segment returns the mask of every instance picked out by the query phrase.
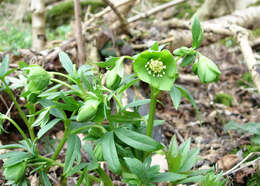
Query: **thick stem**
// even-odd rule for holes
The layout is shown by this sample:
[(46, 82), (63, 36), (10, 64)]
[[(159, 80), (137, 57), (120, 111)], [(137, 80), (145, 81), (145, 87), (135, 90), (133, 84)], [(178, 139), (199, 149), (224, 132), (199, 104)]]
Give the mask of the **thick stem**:
[(146, 135), (151, 137), (152, 135), (152, 133), (154, 121), (156, 109), (156, 106), (157, 98), (160, 92), (161, 91), (157, 89), (150, 86), (151, 93), (150, 98), (151, 102), (150, 100), (150, 104), (149, 116), (148, 120), (146, 132)]

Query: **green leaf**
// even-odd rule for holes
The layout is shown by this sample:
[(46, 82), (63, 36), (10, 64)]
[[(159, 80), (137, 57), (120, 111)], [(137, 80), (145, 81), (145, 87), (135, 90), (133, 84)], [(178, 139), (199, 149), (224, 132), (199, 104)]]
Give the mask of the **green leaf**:
[(47, 132), (55, 126), (61, 119), (56, 119), (58, 118), (54, 119), (42, 127), (41, 128), (37, 134), (37, 137), (40, 138)]
[(44, 171), (40, 171), (40, 176), (44, 186), (51, 186), (52, 185), (48, 177), (46, 172)]
[(159, 46), (158, 42), (155, 42), (150, 49), (151, 50), (158, 51), (159, 50)]
[(192, 47), (194, 48), (198, 48), (201, 43), (203, 39), (203, 31), (200, 25), (200, 24), (199, 20), (197, 16), (195, 16), (192, 23)]
[[(26, 152), (17, 152), (19, 151), (12, 153), (10, 157), (9, 155), (8, 158), (5, 162), (3, 166), (4, 168), (9, 167), (24, 161), (28, 160), (30, 157), (28, 153)], [(1, 157), (0, 159), (2, 159)]]
[(182, 94), (181, 93), (175, 86), (173, 86), (170, 91), (170, 96), (174, 105), (175, 109), (177, 110), (181, 101)]
[(61, 63), (63, 67), (67, 72), (67, 73), (73, 77), (74, 77), (74, 73), (73, 64), (71, 60), (68, 55), (69, 54), (67, 54), (64, 52), (60, 52), (59, 54), (59, 58)]
[(81, 150), (80, 152), (81, 147), (81, 143), (79, 137), (76, 135), (70, 135), (68, 138), (68, 144), (66, 153), (65, 158), (65, 162), (64, 173), (62, 174), (65, 174), (72, 168), (73, 164), (76, 159), (80, 159), (81, 157)]
[(150, 103), (150, 99), (144, 99), (140, 100), (134, 101), (133, 102), (128, 104), (125, 106), (124, 106), (122, 110), (125, 110), (127, 108), (135, 107)]
[(260, 145), (260, 135), (254, 135), (256, 136), (252, 136), (250, 140), (251, 140), (251, 142), (257, 145)]
[(202, 83), (207, 83), (214, 82), (218, 81), (219, 77), (219, 76), (221, 73), (218, 68), (216, 64), (210, 59), (205, 56), (204, 56), (200, 54), (199, 57), (199, 59), (196, 65), (195, 74), (198, 75), (199, 78)]
[(119, 174), (121, 171), (121, 167), (118, 156), (114, 140), (114, 136), (113, 132), (109, 132), (105, 134), (102, 141), (102, 146), (103, 156), (106, 161), (107, 161), (109, 168), (112, 172), (117, 173)]
[(163, 145), (156, 141), (152, 138), (147, 136), (130, 130), (125, 128), (118, 128), (120, 129), (116, 129), (115, 132), (116, 136), (123, 142), (132, 147), (139, 150), (149, 152), (155, 151), (163, 148)]
[(170, 172), (164, 172), (166, 173), (161, 173), (156, 176), (152, 178), (152, 182), (160, 183), (161, 182), (175, 182), (186, 178), (188, 176), (183, 174), (178, 174)]
[(0, 66), (0, 77), (4, 77), (8, 70), (9, 64), (9, 57), (10, 56), (6, 55)]
[(20, 148), (24, 148), (23, 145), (19, 144), (10, 144), (8, 145), (2, 145), (1, 144), (0, 149), (13, 149)]
[(79, 171), (83, 169), (88, 166), (88, 163), (83, 162), (78, 165), (72, 168), (66, 175), (68, 177), (69, 177), (75, 174)]
[(188, 55), (184, 57), (180, 65), (182, 67), (188, 66), (189, 65), (195, 61), (196, 57), (196, 55), (194, 54), (190, 55)]
[(121, 57), (110, 57), (105, 59), (107, 60), (104, 62), (95, 63), (98, 65), (98, 66), (104, 68), (113, 66), (111, 67), (114, 67), (115, 66), (117, 62)]
[(175, 84), (176, 85), (172, 85), (177, 88), (187, 100), (189, 100), (192, 105), (195, 109), (196, 113), (197, 116), (201, 123), (201, 119), (200, 115), (199, 110), (195, 102), (195, 101), (192, 96), (189, 92), (188, 90), (183, 87), (179, 85)]
[(47, 108), (43, 110), (39, 115), (35, 121), (32, 125), (32, 127), (40, 126), (43, 127), (46, 125), (49, 120), (49, 112), (50, 108)]
[(26, 166), (26, 162), (20, 162), (12, 166), (6, 167), (4, 169), (3, 174), (8, 181), (14, 181), (12, 182), (17, 183), (21, 181), (25, 174)]
[(149, 181), (147, 177), (145, 168), (143, 164), (140, 160), (133, 158), (124, 158), (128, 168), (130, 169), (131, 173), (133, 173), (144, 183), (148, 183)]
[(103, 169), (99, 167), (97, 170), (97, 171), (101, 178), (105, 186), (114, 186), (114, 184), (113, 184), (111, 179), (110, 178)]

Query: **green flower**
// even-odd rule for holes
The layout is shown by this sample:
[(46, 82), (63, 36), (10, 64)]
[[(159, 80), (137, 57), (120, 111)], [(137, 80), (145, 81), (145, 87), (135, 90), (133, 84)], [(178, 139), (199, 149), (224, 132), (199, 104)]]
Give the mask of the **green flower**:
[(169, 91), (171, 88), (177, 76), (177, 73), (176, 62), (172, 54), (167, 50), (158, 51), (152, 50), (151, 49), (143, 52), (138, 55), (134, 61), (133, 65), (133, 69), (134, 71), (141, 80), (151, 85), (151, 86), (160, 90), (164, 90)]
[(46, 88), (49, 84), (51, 77), (48, 72), (43, 69), (42, 67), (38, 66), (32, 66), (30, 69), (29, 75), (28, 78), (28, 90), (32, 93), (39, 93)]

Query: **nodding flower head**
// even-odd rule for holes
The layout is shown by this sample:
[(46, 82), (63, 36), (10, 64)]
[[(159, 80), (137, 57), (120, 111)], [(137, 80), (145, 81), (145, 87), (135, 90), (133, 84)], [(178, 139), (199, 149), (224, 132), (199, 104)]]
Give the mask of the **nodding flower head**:
[(141, 80), (149, 84), (155, 88), (162, 90), (164, 90), (169, 91), (173, 84), (177, 76), (177, 72), (176, 63), (172, 54), (167, 50), (158, 51), (150, 50), (146, 50), (138, 55), (134, 61), (133, 66), (134, 71)]

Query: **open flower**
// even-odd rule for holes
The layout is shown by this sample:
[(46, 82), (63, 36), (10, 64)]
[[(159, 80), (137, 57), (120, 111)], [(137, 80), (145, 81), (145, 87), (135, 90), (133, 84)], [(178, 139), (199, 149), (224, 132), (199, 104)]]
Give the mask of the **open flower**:
[(151, 85), (151, 86), (160, 90), (164, 90), (169, 91), (173, 84), (177, 76), (177, 73), (176, 62), (173, 56), (167, 49), (160, 51), (151, 50), (147, 50), (139, 54), (134, 61), (133, 66), (134, 71), (141, 80)]

